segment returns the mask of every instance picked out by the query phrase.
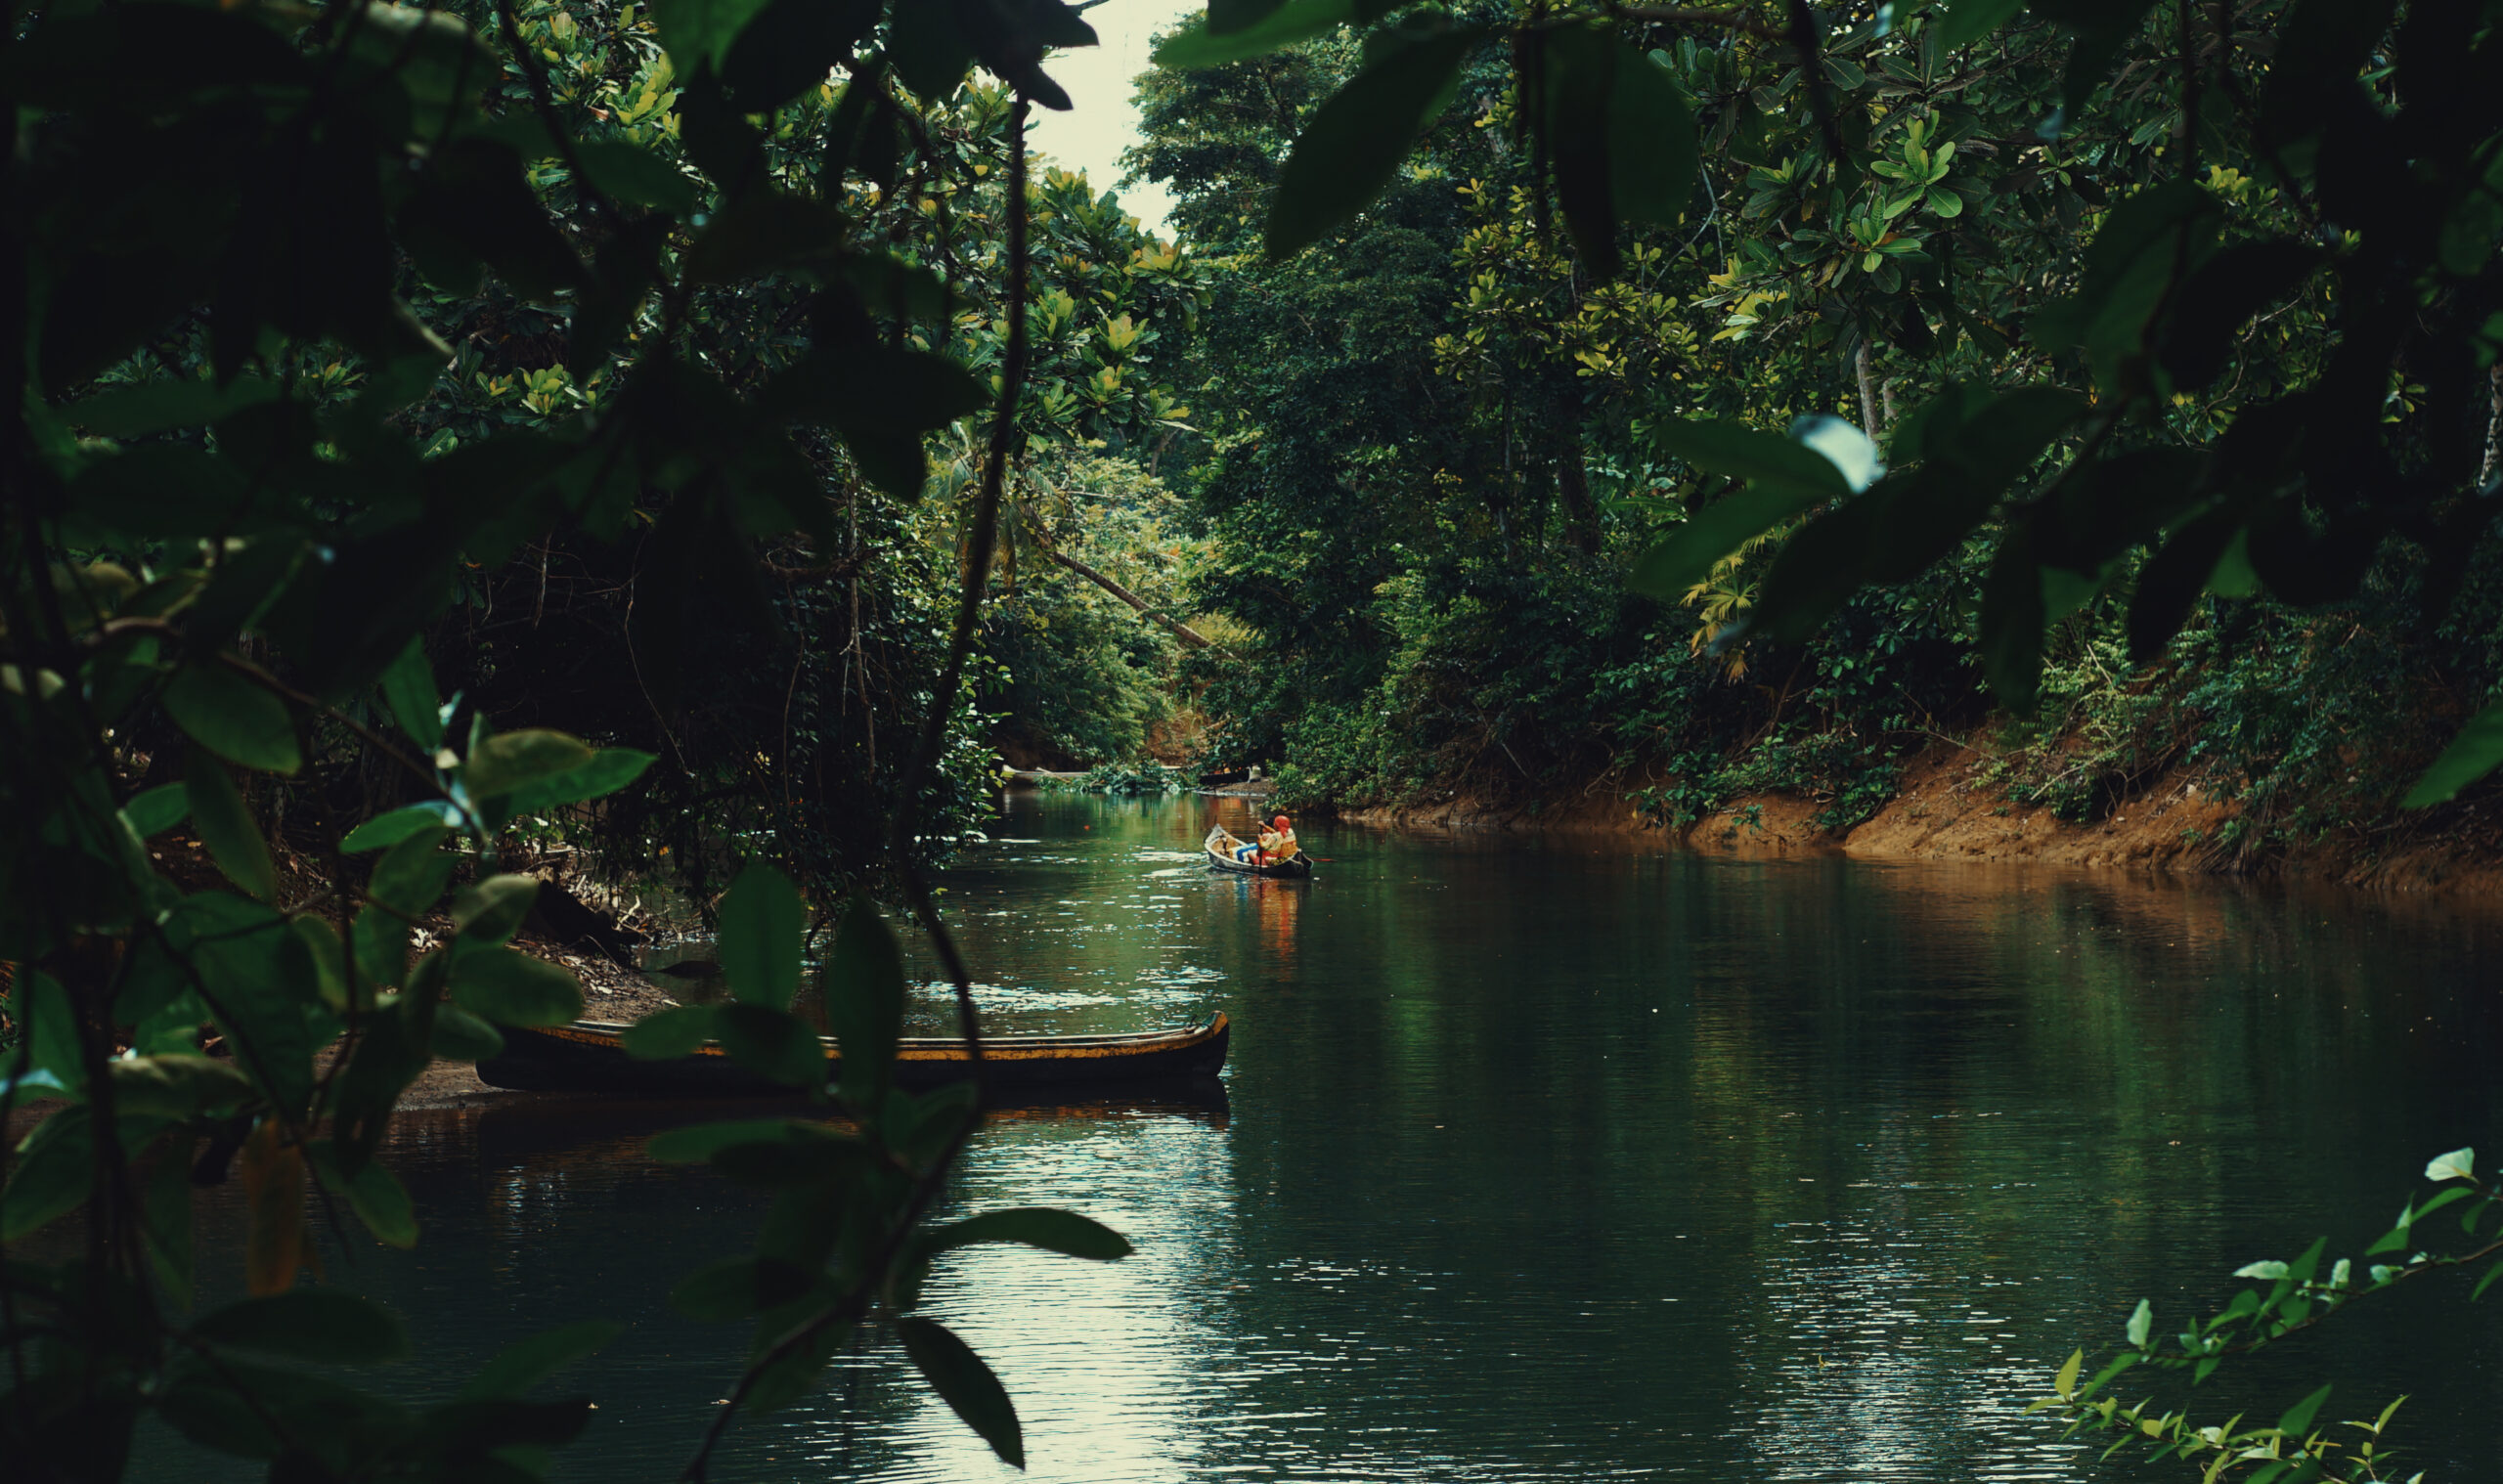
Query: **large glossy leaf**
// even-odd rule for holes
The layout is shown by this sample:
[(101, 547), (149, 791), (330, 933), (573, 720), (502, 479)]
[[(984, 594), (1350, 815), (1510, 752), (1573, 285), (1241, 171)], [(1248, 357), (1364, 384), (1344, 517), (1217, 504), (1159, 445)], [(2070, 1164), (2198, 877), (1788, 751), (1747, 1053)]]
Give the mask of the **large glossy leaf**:
[(813, 1092), (823, 1087), (828, 1069), (825, 1049), (818, 1035), (807, 1025), (785, 1011), (752, 1003), (730, 1003), (716, 1007), (715, 1033), (722, 1045), (734, 1059), (773, 1081)]
[(1582, 22), (1540, 34), (1542, 76), (1538, 89), (1543, 103), (1540, 121), (1557, 197), (1582, 261), (1598, 278), (1613, 278), (1622, 261), (1614, 240), (1618, 212), (1613, 201), (1610, 99), (1618, 69), (1612, 28)]
[(1621, 45), (1615, 49), (1615, 77), (1608, 103), (1608, 155), (1613, 208), (1620, 220), (1674, 226), (1681, 219), (1700, 184), (1695, 120), (1676, 78), (1655, 59)]
[(1001, 1460), (1022, 1469), (1025, 1462), (1021, 1426), (1013, 1404), (990, 1368), (958, 1337), (934, 1321), (913, 1317), (897, 1321), (896, 1331), (916, 1368), (955, 1414), (990, 1446)]
[(655, 755), (629, 748), (598, 749), (589, 764), (513, 789), (507, 804), (514, 814), (529, 814), (608, 796), (636, 781), (656, 759)]
[(421, 638), (413, 638), (398, 659), (383, 673), (381, 686), (385, 701), (402, 731), (429, 754), (441, 746), (443, 733), (440, 697)]
[(2012, 19), (2024, 9), (2025, 0), (1956, 0), (1943, 17), (1932, 22), (1937, 26), (1936, 43), (1943, 51), (1958, 48), (1980, 39)]
[(303, 1109), (313, 1087), (314, 1017), (323, 1012), (318, 972), (305, 941), (290, 931), (283, 918), (263, 904), (212, 891), (185, 898), (167, 921), (167, 934), (177, 954), (190, 965), (183, 980), (194, 981), (242, 1066), (285, 1109)]
[(770, 1258), (744, 1256), (710, 1264), (679, 1283), (668, 1295), (671, 1307), (688, 1318), (710, 1322), (737, 1320), (789, 1302), (809, 1292), (820, 1280), (803, 1268)]
[(900, 948), (874, 905), (864, 896), (856, 896), (848, 906), (819, 977), (827, 1023), (841, 1051), (842, 1095), (856, 1108), (874, 1107), (883, 1090), (900, 1031), (905, 986)]
[(2003, 538), (1984, 582), (1980, 614), (1980, 638), (1986, 677), (1999, 706), (2019, 717), (2032, 712), (2039, 688), (2045, 616), (2042, 571), (2027, 534), (2020, 528)]
[(567, 1366), (600, 1349), (623, 1331), (624, 1326), (613, 1322), (593, 1320), (568, 1324), (509, 1344), (496, 1354), (459, 1392), (461, 1401), (521, 1396)]
[(1220, 31), (1209, 26), (1178, 30), (1164, 37), (1155, 48), (1154, 59), (1162, 66), (1183, 68), (1209, 67), (1262, 56), (1353, 22), (1358, 16), (1359, 0), (1286, 0), (1252, 22)]
[(1266, 225), (1265, 246), (1272, 259), (1291, 255), (1355, 216), (1382, 191), (1424, 130), (1442, 111), (1453, 94), (1460, 65), (1479, 37), (1475, 28), (1464, 28), (1409, 42), (1364, 67), (1307, 120), (1281, 171)]
[(341, 841), (341, 849), (352, 854), (395, 846), (417, 835), (429, 833), (437, 840), (445, 828), (459, 826), (461, 820), (459, 809), (449, 802), (435, 801), (403, 807), (368, 820), (351, 830)]
[(386, 1167), (369, 1160), (351, 1174), (343, 1166), (332, 1141), (318, 1141), (309, 1147), (310, 1165), (327, 1190), (344, 1199), (374, 1238), (387, 1245), (404, 1249), (414, 1247), (418, 1232), (413, 1201), (405, 1186)]
[(1130, 1255), (1135, 1248), (1125, 1238), (1093, 1220), (1074, 1212), (1048, 1207), (1020, 1207), (988, 1212), (932, 1229), (923, 1240), (924, 1250), (933, 1254), (967, 1244), (995, 1242), (1020, 1244), (1091, 1260), (1111, 1260)]
[(191, 1329), (192, 1337), (228, 1349), (246, 1350), (296, 1361), (329, 1365), (371, 1365), (405, 1359), (411, 1351), (405, 1330), (392, 1311), (364, 1297), (335, 1289), (307, 1288), (243, 1300), (201, 1316)]
[(639, 1060), (672, 1060), (689, 1055), (715, 1035), (715, 1007), (708, 1005), (673, 1006), (647, 1016), (626, 1028), (621, 1042), (630, 1056)]
[(800, 983), (802, 938), (806, 931), (806, 909), (790, 878), (768, 862), (756, 861), (743, 868), (720, 907), (719, 956), (732, 993), (745, 1002), (785, 1010), (790, 1005)]
[(215, 754), (243, 767), (290, 775), (299, 770), (302, 761), (293, 721), (283, 699), (222, 665), (204, 663), (186, 666), (163, 692), (165, 710), (188, 736)]
[(899, 77), (925, 100), (940, 101), (953, 95), (973, 63), (973, 49), (957, 28), (952, 5), (904, 3), (895, 6), (888, 33), (887, 59)]
[(79, 1207), (87, 1199), (95, 1163), (92, 1120), (85, 1107), (57, 1110), (29, 1136), (11, 1161), (5, 1186), (0, 1186), (0, 1241), (14, 1242)]
[(536, 898), (541, 883), (538, 877), (510, 873), (495, 876), (456, 894), (453, 905), (453, 920), (466, 949), (503, 943), (516, 933)]
[(2402, 801), (2403, 807), (2418, 808), (2454, 800), (2459, 792), (2503, 764), (2503, 702), (2495, 702), (2477, 713), (2411, 787)]
[(745, 28), (766, 9), (769, 0), (653, 0), (652, 14), (661, 30), (662, 41), (681, 71), (691, 73), (704, 65), (719, 72)]
[(767, 111), (826, 81), (831, 70), (851, 57), (855, 45), (885, 10), (884, 0), (769, 0), (747, 23), (728, 50), (721, 67), (723, 81), (738, 106), (751, 111)]
[(191, 816), (203, 844), (226, 876), (249, 895), (265, 901), (274, 901), (278, 891), (275, 863), (255, 818), (222, 764), (202, 750), (195, 748), (187, 762), (185, 782)]
[(185, 784), (175, 782), (156, 786), (133, 796), (122, 809), (134, 832), (144, 840), (160, 834), (187, 818), (190, 807)]
[(505, 946), (461, 954), (453, 964), (450, 978), (455, 1002), (495, 1024), (528, 1027), (565, 1025), (581, 1017), (585, 1003), (579, 981), (564, 968)]
[(178, 1053), (116, 1058), (109, 1064), (116, 1113), (125, 1115), (145, 1115), (179, 1120), (241, 1107), (258, 1096), (252, 1080), (227, 1060)]
[(574, 737), (552, 730), (532, 728), (490, 736), (479, 743), (465, 762), (462, 778), (472, 799), (485, 800), (586, 767), (595, 760), (593, 750)]

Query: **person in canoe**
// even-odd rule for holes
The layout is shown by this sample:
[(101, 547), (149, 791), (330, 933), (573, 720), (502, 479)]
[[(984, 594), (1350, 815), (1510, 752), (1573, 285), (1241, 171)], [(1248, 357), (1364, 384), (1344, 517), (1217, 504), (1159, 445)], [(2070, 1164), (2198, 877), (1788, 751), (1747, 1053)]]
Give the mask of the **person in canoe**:
[(1298, 853), (1299, 848), (1288, 815), (1279, 812), (1259, 834), (1257, 849), (1262, 861), (1282, 861), (1290, 859)]

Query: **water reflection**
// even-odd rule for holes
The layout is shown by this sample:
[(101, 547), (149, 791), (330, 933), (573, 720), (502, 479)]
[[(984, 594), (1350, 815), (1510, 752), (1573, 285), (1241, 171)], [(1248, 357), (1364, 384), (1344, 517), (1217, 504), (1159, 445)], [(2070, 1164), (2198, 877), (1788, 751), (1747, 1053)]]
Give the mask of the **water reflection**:
[[(2483, 918), (2242, 888), (2040, 872), (1670, 857), (1627, 842), (1400, 838), (1304, 828), (1322, 870), (1309, 884), (1215, 875), (1197, 866), (1205, 803), (1028, 798), (947, 884), (999, 1029), (1116, 1031), (1233, 1015), (1228, 1106), (1036, 1111), (987, 1124), (950, 1198), (962, 1208), (1053, 1202), (1096, 1214), (1138, 1241), (1137, 1257), (1102, 1266), (992, 1246), (954, 1255), (929, 1288), (931, 1309), (991, 1358), (1022, 1408), (1033, 1480), (2115, 1479), (2147, 1476), (2021, 1415), (2071, 1346), (2111, 1341), (2141, 1294), (2171, 1323), (2222, 1298), (2221, 1274), (2327, 1232), (2351, 1251), (2374, 1237), (2434, 1150), (2498, 1144), (2496, 1006), (2477, 967), (2495, 931)], [(679, 1112), (560, 1104), (411, 1121), (394, 1152), (430, 1221), (417, 1254), (360, 1252), (351, 1279), (410, 1313), (426, 1365), (409, 1388), (445, 1387), (503, 1341), (589, 1311), (628, 1320), (630, 1336), (571, 1378), (603, 1408), (563, 1478), (662, 1477), (675, 1469), (734, 1375), (743, 1335), (674, 1319), (660, 1297), (686, 1271), (745, 1247), (762, 1208), (752, 1193), (639, 1158), (640, 1141)], [(2400, 1436), (2435, 1478), (2472, 1479), (2503, 1440), (2503, 1345), (2404, 1294), (2216, 1396), (2215, 1412), (2283, 1405), (2325, 1378), (2350, 1413), (2413, 1390)], [(888, 1351), (854, 1354), (808, 1405), (739, 1430), (722, 1478), (1016, 1478), (913, 1383)], [(913, 1007), (916, 1032), (946, 1027), (945, 994), (934, 985)]]

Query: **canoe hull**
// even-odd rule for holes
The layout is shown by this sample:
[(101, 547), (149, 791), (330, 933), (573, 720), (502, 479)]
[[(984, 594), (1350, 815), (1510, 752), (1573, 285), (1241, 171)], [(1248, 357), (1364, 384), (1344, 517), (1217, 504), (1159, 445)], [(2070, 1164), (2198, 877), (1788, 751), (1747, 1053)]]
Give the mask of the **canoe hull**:
[[(739, 1098), (788, 1096), (795, 1090), (762, 1077), (709, 1043), (687, 1057), (666, 1061), (638, 1061), (626, 1055), (620, 1040), (624, 1026), (580, 1021), (571, 1026), (542, 1029), (505, 1028), (505, 1051), (477, 1066), (478, 1076), (489, 1085), (507, 1089), (663, 1098)], [(993, 1097), (1180, 1086), (1213, 1079), (1222, 1067), (1230, 1035), (1229, 1020), (1221, 1013), (1208, 1026), (1123, 1036), (1005, 1036), (985, 1040), (985, 1068)], [(974, 1062), (958, 1039), (904, 1039), (893, 1070), (896, 1084), (909, 1091), (975, 1079)], [(826, 1063), (829, 1081), (840, 1076), (840, 1055), (828, 1041)]]

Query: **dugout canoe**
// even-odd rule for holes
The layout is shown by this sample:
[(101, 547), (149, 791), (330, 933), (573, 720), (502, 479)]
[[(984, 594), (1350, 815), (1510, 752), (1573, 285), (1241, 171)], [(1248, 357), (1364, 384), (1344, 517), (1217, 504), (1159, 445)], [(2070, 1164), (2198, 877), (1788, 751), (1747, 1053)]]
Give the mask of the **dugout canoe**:
[(1212, 868), (1236, 874), (1292, 879), (1309, 878), (1313, 873), (1312, 859), (1299, 850), (1296, 854), (1285, 860), (1260, 863), (1248, 863), (1234, 858), (1232, 851), (1244, 843), (1219, 826), (1213, 826), (1204, 841), (1204, 850)]
[[(762, 1078), (709, 1041), (688, 1057), (666, 1061), (636, 1061), (622, 1047), (623, 1024), (582, 1021), (558, 1028), (504, 1028), (505, 1050), (477, 1066), (477, 1075), (491, 1086), (518, 1090), (596, 1093), (624, 1097), (748, 1097), (788, 1095), (793, 1089)], [(993, 1096), (1179, 1086), (1213, 1079), (1222, 1067), (1231, 1030), (1223, 1013), (1205, 1025), (1124, 1035), (988, 1035), (982, 1042), (987, 1073)], [(900, 1042), (893, 1077), (898, 1086), (912, 1090), (973, 1079), (974, 1062), (962, 1039), (905, 1037)], [(831, 1038), (825, 1040), (828, 1080), (840, 1074), (840, 1054)]]

